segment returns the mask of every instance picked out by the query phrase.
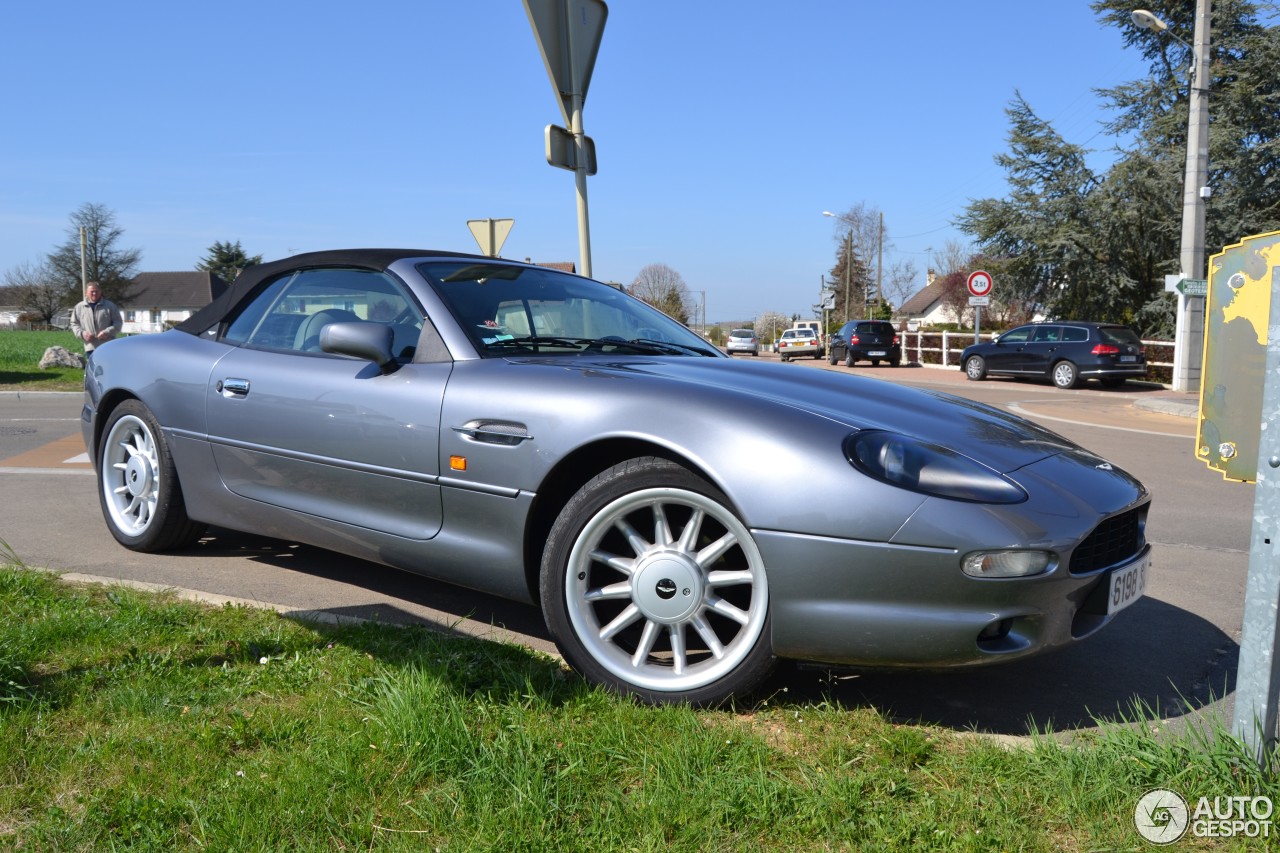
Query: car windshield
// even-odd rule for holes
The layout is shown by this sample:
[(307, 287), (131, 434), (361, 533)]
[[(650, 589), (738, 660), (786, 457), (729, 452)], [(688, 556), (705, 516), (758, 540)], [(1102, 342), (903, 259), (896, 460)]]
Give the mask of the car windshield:
[(749, 338), (753, 337), (753, 332), (746, 330), (735, 330), (731, 333), (731, 337), (736, 338)]
[(503, 357), (515, 354), (563, 355), (608, 352), (722, 357), (722, 353), (681, 324), (648, 305), (611, 286), (554, 270), (486, 262), (423, 262), (417, 266), (484, 357)]

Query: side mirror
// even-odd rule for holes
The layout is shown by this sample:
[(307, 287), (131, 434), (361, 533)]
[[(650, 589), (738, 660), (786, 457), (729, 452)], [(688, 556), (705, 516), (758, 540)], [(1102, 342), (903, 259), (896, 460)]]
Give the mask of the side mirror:
[(385, 373), (390, 372), (389, 366), (395, 362), (392, 353), (393, 331), (387, 324), (358, 321), (330, 323), (321, 329), (319, 339), (321, 351), (372, 361)]

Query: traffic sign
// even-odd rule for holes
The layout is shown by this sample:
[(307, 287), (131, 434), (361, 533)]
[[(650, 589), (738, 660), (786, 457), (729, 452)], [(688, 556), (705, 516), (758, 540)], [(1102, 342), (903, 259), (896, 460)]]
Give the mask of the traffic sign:
[[(547, 161), (550, 165), (572, 171), (578, 168), (577, 146), (573, 134), (566, 129), (549, 123), (545, 130), (545, 148)], [(590, 137), (583, 135), (583, 153), (586, 175), (593, 176), (597, 173), (595, 147), (593, 141)]]
[(967, 288), (971, 296), (976, 297), (988, 296), (992, 289), (993, 283), (991, 275), (985, 271), (981, 270), (970, 272), (966, 282)]
[(969, 306), (988, 306), (990, 303), (990, 296), (970, 296), (968, 302)]
[[(1264, 422), (1276, 414), (1263, 408), (1264, 391), (1270, 381), (1267, 369), (1268, 349), (1275, 346), (1269, 324), (1274, 293), (1280, 292), (1280, 231), (1246, 237), (1210, 258), (1208, 271), (1212, 285), (1208, 292), (1204, 317), (1204, 352), (1196, 448), (1196, 456), (1210, 468), (1222, 473), (1224, 479), (1256, 483)], [(1190, 280), (1182, 279), (1180, 289)]]
[(485, 219), (481, 220), (468, 220), (467, 224), (483, 254), (490, 257), (497, 257), (514, 223), (514, 219)]
[(578, 110), (585, 99), (599, 48), (608, 10), (604, 0), (524, 0), (524, 6), (568, 128), (573, 128), (573, 95), (579, 96)]
[(1206, 296), (1208, 292), (1208, 280), (1203, 280), (1182, 278), (1175, 286), (1176, 290), (1186, 296)]

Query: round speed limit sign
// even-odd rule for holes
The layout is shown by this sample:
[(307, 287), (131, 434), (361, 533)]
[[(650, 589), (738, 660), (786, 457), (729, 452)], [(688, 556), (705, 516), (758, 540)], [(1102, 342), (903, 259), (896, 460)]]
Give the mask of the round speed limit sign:
[(993, 283), (990, 274), (985, 271), (978, 270), (971, 273), (967, 279), (967, 288), (970, 295), (979, 297), (989, 295)]

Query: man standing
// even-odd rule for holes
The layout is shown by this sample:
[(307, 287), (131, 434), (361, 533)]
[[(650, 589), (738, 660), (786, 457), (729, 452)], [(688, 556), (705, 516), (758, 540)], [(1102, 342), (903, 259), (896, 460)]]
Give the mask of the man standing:
[(85, 289), (85, 299), (77, 304), (71, 314), (70, 326), (72, 331), (84, 344), (87, 357), (99, 345), (117, 336), (122, 330), (123, 318), (119, 308), (111, 301), (103, 298), (99, 282), (89, 281)]

